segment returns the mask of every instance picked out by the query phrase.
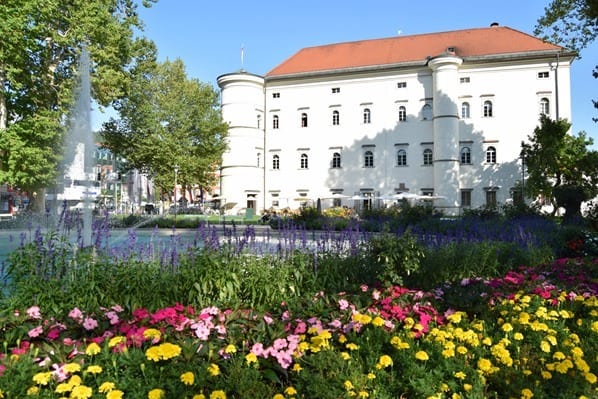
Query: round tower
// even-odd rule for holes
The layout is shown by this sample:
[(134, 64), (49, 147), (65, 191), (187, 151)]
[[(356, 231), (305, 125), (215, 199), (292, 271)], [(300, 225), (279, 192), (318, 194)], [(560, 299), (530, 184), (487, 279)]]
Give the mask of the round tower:
[(455, 55), (453, 51), (430, 59), (428, 65), (433, 71), (433, 105), (434, 153), (434, 194), (443, 198), (436, 200), (435, 205), (449, 215), (458, 213), (459, 199), (459, 170), (460, 166), (459, 153), (459, 118), (457, 101), (458, 97), (459, 79), (458, 70), (463, 60)]
[(217, 78), (217, 83), (221, 90), (221, 105), (223, 121), (229, 124), (228, 135), (228, 148), (222, 158), (220, 182), (220, 196), (229, 213), (244, 208), (252, 209), (254, 214), (263, 202), (264, 184), (264, 78), (260, 76), (241, 71), (239, 72), (222, 75)]

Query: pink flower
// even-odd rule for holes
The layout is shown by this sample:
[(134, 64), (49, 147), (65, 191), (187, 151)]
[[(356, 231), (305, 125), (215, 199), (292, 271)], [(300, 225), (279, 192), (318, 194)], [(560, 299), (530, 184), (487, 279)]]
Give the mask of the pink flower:
[(346, 310), (349, 306), (349, 304), (347, 300), (343, 299), (339, 300), (338, 302), (340, 310)]
[(43, 328), (42, 326), (38, 326), (29, 331), (28, 334), (29, 337), (34, 338), (40, 336), (43, 332)]
[(89, 331), (94, 329), (98, 326), (98, 322), (94, 319), (89, 317), (86, 317), (84, 321), (83, 326), (85, 329)]
[(284, 321), (289, 320), (290, 316), (290, 313), (288, 311), (284, 311), (281, 316), (281, 319)]
[(263, 318), (267, 325), (268, 325), (272, 324), (273, 320), (272, 318), (266, 315), (264, 315)]
[(267, 357), (268, 353), (268, 351), (264, 350), (263, 344), (261, 343), (255, 343), (252, 347), (251, 349), (251, 353), (255, 354), (257, 356)]
[(297, 325), (294, 331), (295, 334), (304, 334), (307, 330), (307, 326), (305, 322), (301, 321), (297, 324)]
[(106, 317), (108, 318), (111, 325), (115, 325), (119, 323), (120, 320), (118, 314), (114, 311), (110, 311), (106, 313)]
[(28, 308), (26, 312), (29, 317), (33, 319), (41, 319), (41, 315), (40, 308), (37, 306), (33, 306), (29, 308)]
[(75, 320), (80, 322), (81, 321), (83, 317), (83, 312), (82, 314), (81, 310), (76, 307), (70, 311), (68, 315), (71, 318)]
[(287, 343), (286, 339), (280, 338), (278, 339), (276, 339), (273, 344), (273, 348), (278, 351), (287, 347)]

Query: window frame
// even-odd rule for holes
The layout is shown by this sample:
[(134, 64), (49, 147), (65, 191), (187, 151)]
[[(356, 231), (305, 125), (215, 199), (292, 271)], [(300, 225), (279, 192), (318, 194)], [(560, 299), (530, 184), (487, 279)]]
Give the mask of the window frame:
[(373, 168), (375, 167), (374, 158), (374, 152), (370, 149), (364, 151), (364, 168)]
[(302, 112), (301, 115), (300, 124), (302, 128), (307, 128), (308, 126), (308, 116), (306, 112)]
[(464, 190), (460, 190), (460, 206), (463, 208), (469, 208), (471, 207), (472, 191), (471, 189), (462, 189)]
[(471, 155), (471, 148), (467, 146), (462, 146), (460, 152), (460, 163), (464, 165), (470, 165), (472, 164)]
[(333, 169), (340, 169), (342, 166), (342, 158), (340, 152), (335, 152), (332, 154), (331, 167)]
[(272, 170), (280, 170), (280, 157), (278, 154), (274, 154), (272, 158)]
[(363, 109), (363, 123), (366, 124), (371, 124), (371, 109), (367, 107)]
[(399, 122), (406, 122), (407, 120), (407, 113), (406, 108), (404, 105), (400, 105), (398, 111), (398, 116)]
[(272, 129), (279, 129), (279, 116), (277, 115), (273, 115), (272, 122)]
[(421, 111), (422, 115), (422, 121), (432, 121), (433, 119), (433, 112), (432, 105), (428, 103), (425, 103), (422, 107)]
[(482, 114), (484, 118), (491, 118), (494, 116), (493, 109), (493, 102), (490, 100), (484, 100), (483, 105), (483, 112)]
[(300, 158), (300, 168), (301, 170), (305, 170), (309, 168), (309, 158), (307, 154), (305, 153), (301, 153)]
[(404, 149), (398, 149), (396, 153), (396, 166), (400, 167), (404, 167), (407, 166), (407, 151)]
[(539, 104), (540, 110), (540, 115), (543, 115), (550, 116), (550, 100), (549, 98), (544, 96), (540, 98)]
[(469, 102), (465, 101), (464, 100), (461, 104), (461, 119), (470, 119), (471, 117), (471, 107)]
[(432, 166), (433, 164), (433, 150), (429, 148), (425, 148), (422, 153), (423, 157), (423, 165), (426, 166)]
[(496, 164), (497, 162), (497, 151), (495, 146), (488, 146), (485, 151), (485, 162), (488, 164)]
[(332, 113), (332, 125), (335, 126), (336, 126), (340, 125), (340, 112), (337, 110), (333, 110)]

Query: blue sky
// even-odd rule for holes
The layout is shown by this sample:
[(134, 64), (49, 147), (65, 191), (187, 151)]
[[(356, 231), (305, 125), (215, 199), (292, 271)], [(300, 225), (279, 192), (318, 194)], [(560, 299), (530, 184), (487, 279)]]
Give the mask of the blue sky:
[[(160, 60), (181, 58), (185, 64), (188, 76), (215, 86), (218, 75), (238, 71), (241, 67), (252, 73), (263, 75), (303, 47), (341, 42), (404, 35), (454, 30), (489, 26), (493, 22), (531, 34), (538, 18), (543, 15), (549, 0), (505, 0), (483, 3), (461, 0), (429, 0), (425, 1), (385, 0), (360, 1), (352, 0), (317, 0), (289, 1), (255, 0), (251, 1), (160, 0), (150, 9), (140, 8), (141, 16), (146, 25), (144, 34), (157, 44)], [(584, 130), (598, 142), (598, 125), (590, 119), (598, 116), (598, 110), (594, 109), (591, 99), (598, 99), (598, 79), (593, 79), (592, 70), (598, 62), (598, 42), (582, 52), (582, 59), (574, 62), (572, 69), (572, 112), (573, 132)], [(241, 47), (245, 49), (241, 65)]]

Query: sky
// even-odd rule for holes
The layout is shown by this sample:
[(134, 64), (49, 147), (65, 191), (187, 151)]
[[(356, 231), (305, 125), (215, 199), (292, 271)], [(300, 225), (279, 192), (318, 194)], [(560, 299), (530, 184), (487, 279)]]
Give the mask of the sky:
[[(148, 10), (140, 6), (140, 15), (145, 24), (143, 35), (156, 42), (160, 61), (180, 59), (184, 62), (188, 76), (217, 87), (217, 76), (242, 69), (262, 76), (304, 47), (367, 39), (485, 27), (494, 22), (532, 35), (538, 18), (542, 16), (551, 0), (505, 0), (490, 2), (478, 2), (462, 0), (421, 0), (417, 1), (395, 0), (303, 0), (299, 2), (286, 0), (221, 1), (195, 0), (160, 0)], [(598, 110), (593, 107), (592, 99), (598, 100), (598, 79), (593, 78), (592, 70), (598, 63), (598, 40), (581, 53), (582, 58), (574, 61), (571, 71), (572, 99), (572, 131), (576, 133), (583, 130), (595, 139), (594, 148), (598, 149), (598, 123), (592, 122), (592, 117), (598, 117)]]

